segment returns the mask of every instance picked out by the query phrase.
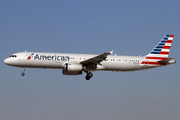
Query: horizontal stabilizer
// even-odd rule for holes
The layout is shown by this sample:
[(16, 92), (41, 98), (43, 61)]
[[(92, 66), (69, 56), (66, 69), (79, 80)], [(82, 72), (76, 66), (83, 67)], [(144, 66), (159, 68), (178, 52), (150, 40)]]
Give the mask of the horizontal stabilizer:
[(159, 61), (156, 61), (161, 64), (167, 63), (171, 64), (176, 62), (174, 59), (176, 58), (166, 58), (168, 59), (164, 59)]

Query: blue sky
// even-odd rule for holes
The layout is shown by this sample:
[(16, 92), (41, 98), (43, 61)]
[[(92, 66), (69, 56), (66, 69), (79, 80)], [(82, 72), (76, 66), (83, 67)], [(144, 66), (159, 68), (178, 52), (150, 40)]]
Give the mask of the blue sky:
[[(85, 120), (89, 120), (96, 119), (101, 120), (112, 119), (117, 120), (121, 119), (128, 120), (137, 120), (141, 119), (146, 120), (163, 120), (168, 119), (179, 120), (180, 102), (180, 92), (179, 56), (179, 33), (180, 29), (179, 24), (180, 19), (179, 8), (180, 2), (177, 0), (159, 0), (157, 1), (153, 0), (149, 1), (139, 0), (135, 1), (131, 0), (113, 0), (109, 1), (105, 0), (93, 0), (89, 1), (79, 0), (55, 0), (51, 1), (45, 0), (33, 0), (29, 1), (19, 0), (0, 0), (0, 48), (1, 54), (0, 71), (0, 118), (4, 120), (59, 120)], [(26, 74), (23, 78), (20, 74), (22, 69), (8, 66), (3, 63), (4, 59), (13, 53), (24, 51), (53, 52), (76, 53), (85, 53), (100, 54), (107, 51), (113, 50), (119, 55), (147, 55), (162, 38), (165, 34), (171, 34), (175, 35), (170, 54), (170, 57), (175, 57), (177, 62), (176, 64), (164, 67), (149, 70), (133, 72), (95, 72), (93, 77), (89, 82), (84, 79), (85, 74), (78, 76), (63, 76), (61, 70), (37, 69), (26, 69)]]

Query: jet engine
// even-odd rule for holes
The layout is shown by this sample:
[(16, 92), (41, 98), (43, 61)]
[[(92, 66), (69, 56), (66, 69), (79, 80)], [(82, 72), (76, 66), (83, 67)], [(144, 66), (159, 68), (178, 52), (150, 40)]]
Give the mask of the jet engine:
[(64, 69), (62, 71), (63, 75), (81, 75), (83, 70), (83, 66), (82, 65), (77, 63), (78, 64), (74, 63), (72, 64), (70, 63), (65, 63)]

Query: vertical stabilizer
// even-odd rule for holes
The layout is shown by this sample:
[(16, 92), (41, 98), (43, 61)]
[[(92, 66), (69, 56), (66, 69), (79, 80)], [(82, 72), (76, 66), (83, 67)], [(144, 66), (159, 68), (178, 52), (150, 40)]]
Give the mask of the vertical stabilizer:
[(156, 65), (162, 65), (164, 64), (160, 64), (159, 62), (156, 62), (162, 60), (169, 58), (168, 57), (170, 50), (174, 35), (166, 35), (155, 47), (146, 57), (145, 59), (141, 64)]

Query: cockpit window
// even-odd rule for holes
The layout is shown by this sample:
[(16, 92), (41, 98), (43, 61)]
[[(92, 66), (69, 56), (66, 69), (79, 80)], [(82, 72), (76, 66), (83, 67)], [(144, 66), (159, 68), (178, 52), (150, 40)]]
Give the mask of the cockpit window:
[(18, 57), (16, 55), (12, 55), (9, 57)]

